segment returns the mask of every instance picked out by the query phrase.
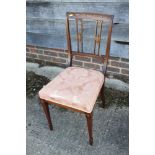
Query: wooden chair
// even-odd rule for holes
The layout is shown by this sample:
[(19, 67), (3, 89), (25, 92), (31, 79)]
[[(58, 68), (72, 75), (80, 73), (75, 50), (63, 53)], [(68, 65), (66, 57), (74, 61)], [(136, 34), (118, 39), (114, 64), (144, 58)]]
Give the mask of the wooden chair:
[[(93, 119), (93, 108), (100, 92), (102, 98), (103, 106), (105, 105), (104, 88), (105, 75), (107, 67), (108, 60), (110, 48), (112, 28), (113, 22), (113, 16), (104, 14), (92, 13), (66, 12), (66, 23), (67, 41), (69, 60), (69, 66), (39, 91), (39, 98), (46, 116), (50, 130), (53, 130), (48, 104), (55, 104), (62, 107), (75, 111), (80, 112), (85, 114), (87, 122), (89, 137), (89, 142), (91, 146), (93, 143), (92, 127)], [(83, 34), (84, 28), (83, 21), (85, 20), (92, 20), (96, 22), (96, 26), (94, 28), (95, 32), (94, 45), (94, 49), (93, 53), (83, 53)], [(102, 72), (95, 70), (91, 69), (87, 69), (79, 67), (72, 67), (72, 59), (74, 55), (86, 56), (90, 56), (102, 60)], [(101, 55), (100, 51), (101, 33), (104, 27), (102, 29), (102, 24), (107, 22), (109, 24), (108, 27), (107, 39), (106, 43), (105, 56)], [(75, 23), (76, 30), (77, 48), (77, 52), (73, 52), (72, 49), (70, 27), (69, 29), (70, 23), (70, 19), (75, 20), (76, 24)], [(95, 50), (98, 45), (98, 51)], [(81, 30), (78, 29), (81, 27)], [(80, 27), (79, 25), (80, 22)], [(98, 30), (99, 27), (99, 32)]]

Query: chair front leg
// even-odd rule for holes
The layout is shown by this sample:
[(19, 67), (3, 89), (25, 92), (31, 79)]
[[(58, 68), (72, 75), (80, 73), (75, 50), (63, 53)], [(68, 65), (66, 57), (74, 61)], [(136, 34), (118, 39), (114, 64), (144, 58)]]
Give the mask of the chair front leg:
[(49, 128), (51, 130), (53, 130), (53, 127), (51, 119), (49, 110), (48, 103), (41, 99), (40, 98), (40, 102), (42, 106), (47, 119)]
[(93, 136), (92, 132), (93, 120), (93, 113), (86, 113), (85, 115), (87, 120), (87, 124), (89, 137), (89, 144), (92, 145), (93, 145)]
[(105, 90), (104, 86), (105, 87), (103, 83), (101, 90), (101, 94), (100, 92), (101, 96), (101, 97), (103, 108), (105, 107), (105, 93), (104, 88)]

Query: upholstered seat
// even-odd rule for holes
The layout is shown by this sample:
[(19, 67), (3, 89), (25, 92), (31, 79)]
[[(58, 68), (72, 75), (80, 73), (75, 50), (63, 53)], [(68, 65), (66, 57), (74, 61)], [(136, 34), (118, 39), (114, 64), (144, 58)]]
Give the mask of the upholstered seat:
[(69, 67), (66, 69), (57, 76), (50, 82), (39, 91), (39, 97), (47, 101), (53, 102), (59, 105), (62, 105), (76, 109), (84, 112), (91, 113), (99, 93), (104, 81), (104, 75), (100, 72), (95, 70), (76, 67)]

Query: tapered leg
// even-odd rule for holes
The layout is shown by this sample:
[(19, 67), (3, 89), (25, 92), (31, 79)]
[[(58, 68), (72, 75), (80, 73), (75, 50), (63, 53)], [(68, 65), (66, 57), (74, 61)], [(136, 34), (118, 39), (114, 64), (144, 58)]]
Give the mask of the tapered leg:
[(89, 136), (89, 144), (92, 145), (93, 145), (93, 138), (92, 133), (93, 119), (93, 113), (87, 113), (85, 114), (87, 121), (88, 130)]
[(105, 107), (105, 100), (104, 87), (104, 83), (101, 89), (101, 97), (103, 108)]
[(47, 104), (44, 100), (40, 99), (40, 102), (42, 106), (47, 119), (49, 128), (51, 129), (49, 130), (53, 130), (53, 126), (51, 121), (50, 114), (49, 110), (48, 103)]

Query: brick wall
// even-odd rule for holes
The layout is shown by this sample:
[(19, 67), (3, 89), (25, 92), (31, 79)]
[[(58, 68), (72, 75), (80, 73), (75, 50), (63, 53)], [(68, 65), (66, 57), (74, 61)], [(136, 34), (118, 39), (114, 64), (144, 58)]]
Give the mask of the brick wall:
[[(43, 48), (43, 47), (27, 45), (26, 48), (26, 55), (27, 61), (34, 62), (36, 62), (43, 65), (55, 65), (63, 67), (67, 64), (67, 60), (68, 56), (66, 52), (64, 50), (60, 49)], [(108, 66), (107, 73), (110, 76), (118, 76), (116, 77), (122, 76), (128, 78), (129, 74), (129, 63), (128, 59), (116, 57), (110, 57)], [(101, 61), (100, 63), (97, 59), (90, 57), (86, 57), (74, 56), (73, 59), (73, 66), (79, 66), (87, 68), (91, 68), (99, 70), (101, 70)]]

